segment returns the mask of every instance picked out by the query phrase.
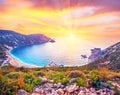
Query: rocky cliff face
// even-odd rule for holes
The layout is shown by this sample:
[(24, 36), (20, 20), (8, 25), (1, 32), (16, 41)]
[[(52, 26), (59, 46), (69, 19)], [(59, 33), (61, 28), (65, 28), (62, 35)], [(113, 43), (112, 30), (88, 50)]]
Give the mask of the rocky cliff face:
[(54, 41), (54, 40), (45, 36), (41, 34), (26, 35), (20, 34), (13, 31), (7, 30), (0, 30), (0, 66), (3, 66), (9, 64), (9, 61), (8, 56), (5, 55), (7, 55), (6, 52), (8, 50), (11, 48), (17, 47), (20, 46), (32, 45), (36, 44), (40, 44), (48, 42)]
[(98, 66), (96, 67), (100, 66), (104, 66), (103, 65), (108, 67), (109, 69), (116, 70), (120, 70), (120, 42), (117, 43), (103, 50), (100, 50), (100, 48), (97, 52), (96, 50), (96, 53), (92, 53), (89, 58), (89, 60), (92, 60), (90, 64), (88, 65), (91, 66)]
[(93, 62), (99, 59), (102, 53), (102, 52), (101, 48), (93, 48), (95, 49), (91, 49), (91, 54), (88, 58), (89, 63)]
[(3, 44), (1, 45), (5, 44), (12, 47), (21, 46), (23, 46), (35, 44), (39, 44), (47, 42), (51, 40), (53, 40), (41, 34), (26, 35), (20, 34), (13, 31), (7, 30), (0, 30), (0, 44)]

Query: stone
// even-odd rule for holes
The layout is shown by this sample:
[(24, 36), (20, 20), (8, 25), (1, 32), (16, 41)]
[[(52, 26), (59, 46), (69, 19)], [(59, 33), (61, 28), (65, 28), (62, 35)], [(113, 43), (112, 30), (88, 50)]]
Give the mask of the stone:
[(60, 95), (64, 95), (64, 93), (63, 88), (62, 90), (61, 88), (57, 90), (57, 93)]
[(81, 90), (78, 94), (79, 95), (86, 95), (85, 92)]
[(72, 92), (73, 92), (78, 89), (78, 85), (77, 87), (75, 83), (74, 85), (66, 86), (66, 91), (71, 93)]
[(109, 85), (107, 83), (102, 83), (102, 84), (106, 89)]
[(75, 83), (77, 81), (76, 78), (72, 78), (69, 82), (70, 83)]
[(31, 95), (29, 93), (22, 89), (20, 89), (19, 91), (18, 89), (17, 95)]
[(44, 91), (39, 88), (36, 88), (34, 91), (34, 92), (41, 93)]
[(30, 94), (27, 92), (21, 89), (17, 91), (19, 92), (15, 95), (113, 95), (115, 94), (113, 90), (111, 89), (109, 89), (105, 87), (102, 89), (100, 89), (98, 90), (92, 87), (86, 88), (88, 87), (79, 87), (75, 84), (73, 85), (69, 85), (62, 87), (63, 85), (60, 83), (56, 84), (50, 83), (44, 83), (44, 84), (36, 86), (35, 88), (34, 86), (33, 92), (34, 93)]
[(55, 81), (53, 80), (49, 80), (50, 83), (53, 83)]
[(32, 95), (41, 95), (38, 93), (32, 93)]
[(93, 92), (97, 91), (93, 88), (90, 88), (91, 93), (92, 92)]
[(42, 79), (41, 77), (42, 83), (46, 83), (48, 81), (46, 77), (43, 77)]

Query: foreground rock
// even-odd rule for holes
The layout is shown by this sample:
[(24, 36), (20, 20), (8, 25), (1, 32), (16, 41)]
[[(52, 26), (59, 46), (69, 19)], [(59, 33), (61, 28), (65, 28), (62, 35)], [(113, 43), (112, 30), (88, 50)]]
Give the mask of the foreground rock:
[(18, 95), (114, 95), (114, 91), (111, 89), (109, 89), (105, 87), (102, 89), (96, 90), (96, 89), (92, 87), (86, 88), (88, 87), (80, 87), (76, 85), (77, 84), (65, 86), (59, 83), (58, 84), (46, 83), (45, 84), (37, 86), (38, 87), (34, 87), (33, 92), (34, 93), (30, 94), (23, 90), (19, 90), (17, 94)]
[(32, 95), (30, 94), (24, 90), (20, 89), (20, 91), (19, 89), (17, 95)]

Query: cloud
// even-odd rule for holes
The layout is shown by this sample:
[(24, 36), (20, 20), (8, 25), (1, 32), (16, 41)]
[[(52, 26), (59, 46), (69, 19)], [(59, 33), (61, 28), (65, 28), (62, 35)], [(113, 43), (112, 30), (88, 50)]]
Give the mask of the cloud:
[(119, 4), (120, 1), (118, 0), (27, 0), (32, 3), (34, 8), (40, 8), (47, 7), (55, 9), (53, 10), (58, 9), (60, 10), (66, 8), (78, 7), (79, 5), (79, 7), (84, 6), (90, 6), (88, 7), (94, 6), (99, 7), (103, 7), (103, 10), (101, 10), (102, 12), (105, 11), (120, 11), (120, 2)]
[[(101, 35), (105, 37), (104, 34), (110, 35), (110, 37), (120, 34), (120, 33), (118, 33), (120, 28), (115, 26), (120, 22), (120, 5), (119, 0), (0, 0), (0, 28), (3, 29), (9, 29), (17, 31), (21, 33), (23, 32), (26, 34), (38, 33), (42, 33), (48, 36), (59, 36), (68, 35), (73, 32), (73, 34), (78, 34), (82, 39), (82, 34), (85, 38), (89, 36), (91, 38), (96, 35)], [(115, 32), (109, 32), (111, 31), (117, 31)]]
[(73, 9), (70, 13), (63, 15), (63, 18), (66, 19), (76, 19), (79, 18), (77, 19), (81, 18), (91, 16), (95, 14), (95, 12), (99, 9), (95, 7), (85, 7), (83, 8), (77, 8)]
[(116, 16), (112, 15), (104, 15), (106, 16), (101, 16), (87, 19), (82, 21), (77, 21), (72, 24), (75, 26), (88, 26), (99, 25), (103, 25), (117, 22), (120, 22), (120, 18)]

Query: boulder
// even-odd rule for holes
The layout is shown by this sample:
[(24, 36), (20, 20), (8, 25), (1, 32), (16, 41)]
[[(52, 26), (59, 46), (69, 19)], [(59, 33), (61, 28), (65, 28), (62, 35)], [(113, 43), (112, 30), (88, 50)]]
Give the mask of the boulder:
[(46, 83), (48, 81), (46, 77), (41, 77), (42, 83)]
[(22, 89), (20, 89), (19, 91), (18, 89), (17, 95), (29, 95), (31, 94)]
[(69, 93), (76, 91), (78, 89), (78, 85), (77, 87), (75, 83), (74, 85), (66, 86), (66, 88), (65, 88), (67, 92), (71, 92)]
[(70, 83), (75, 83), (77, 81), (76, 78), (72, 78), (69, 82)]
[(41, 95), (38, 93), (32, 93), (32, 95)]

